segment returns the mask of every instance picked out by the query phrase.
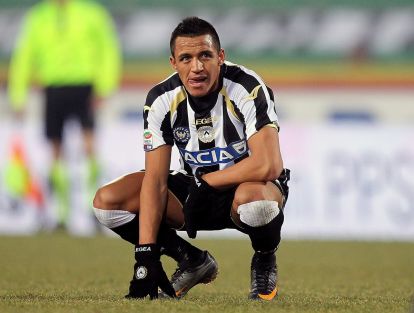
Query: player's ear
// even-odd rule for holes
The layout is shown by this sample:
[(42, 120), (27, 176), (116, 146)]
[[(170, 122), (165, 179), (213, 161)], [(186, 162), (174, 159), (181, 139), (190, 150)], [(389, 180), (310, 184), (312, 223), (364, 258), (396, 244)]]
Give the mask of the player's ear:
[(220, 49), (219, 53), (218, 54), (219, 61), (219, 65), (222, 65), (224, 63), (225, 59), (225, 53), (224, 49)]
[(171, 66), (174, 68), (175, 71), (177, 66), (176, 65), (176, 61), (174, 57), (172, 56), (169, 57), (169, 58)]

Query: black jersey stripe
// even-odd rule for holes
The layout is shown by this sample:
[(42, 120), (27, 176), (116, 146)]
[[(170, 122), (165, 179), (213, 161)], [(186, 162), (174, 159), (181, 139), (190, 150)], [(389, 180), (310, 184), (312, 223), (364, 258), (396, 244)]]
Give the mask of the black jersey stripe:
[(256, 121), (255, 126), (256, 130), (261, 129), (265, 125), (272, 123), (267, 113), (269, 105), (266, 95), (274, 102), (274, 97), (273, 92), (268, 94), (268, 90), (271, 89), (266, 86), (266, 91), (261, 87), (263, 87), (262, 83), (257, 78), (250, 74), (244, 71), (238, 66), (227, 65), (227, 69), (226, 71), (225, 78), (236, 81), (250, 94), (243, 100), (253, 100), (256, 108)]
[(182, 85), (181, 81), (177, 73), (175, 73), (167, 79), (158, 84), (152, 88), (147, 95), (146, 104), (144, 105), (151, 106), (154, 102), (159, 96), (175, 89), (178, 87), (182, 86)]
[(269, 94), (270, 99), (274, 102), (275, 100), (274, 94), (272, 89), (270, 87), (266, 86), (266, 88)]
[[(241, 113), (239, 109), (232, 100), (226, 98), (227, 93), (223, 93), (223, 128), (224, 138), (227, 144), (241, 139), (237, 131), (235, 126), (231, 120), (229, 114), (231, 114), (236, 117), (242, 122), (243, 126), (243, 133), (245, 134), (246, 132), (243, 113)], [(248, 154), (244, 154), (239, 158), (233, 161), (235, 164), (248, 157)]]
[(225, 103), (227, 107), (227, 111), (230, 113), (239, 120), (244, 123), (245, 122), (243, 114), (241, 112), (237, 106), (236, 106), (234, 101), (229, 98), (227, 91), (224, 87), (220, 92), (223, 96), (223, 98), (222, 98)]
[(223, 105), (222, 103), (223, 109), (223, 132), (224, 138), (227, 144), (237, 141), (241, 139), (239, 135), (235, 126), (231, 120), (229, 114), (228, 110), (227, 112), (228, 107), (226, 103), (225, 97), (223, 95)]
[(147, 110), (143, 110), (143, 115), (144, 125), (144, 129), (148, 129), (148, 115), (149, 111)]
[(256, 130), (257, 130), (261, 129), (264, 125), (271, 124), (272, 122), (269, 118), (267, 111), (269, 106), (264, 92), (263, 88), (259, 88), (257, 95), (257, 96), (254, 100), (254, 104), (256, 108), (256, 122), (255, 126)]
[(190, 175), (194, 174), (193, 173), (193, 171), (190, 165), (185, 162), (184, 161), (182, 157), (180, 157), (180, 163), (184, 170)]
[(168, 111), (166, 115), (165, 113), (164, 119), (162, 121), (160, 129), (161, 132), (165, 142), (168, 145), (174, 145), (173, 133), (172, 132), (170, 121), (170, 114)]
[(251, 93), (253, 90), (255, 88), (262, 83), (257, 78), (252, 75), (251, 75), (244, 71), (239, 67), (237, 66), (227, 65), (226, 64), (227, 68), (225, 72), (224, 78), (228, 79), (232, 81), (236, 81), (245, 88), (248, 93)]
[[(176, 109), (176, 117), (174, 122), (172, 126), (173, 132), (175, 128), (181, 127), (186, 128), (188, 129), (189, 125), (188, 114), (187, 103), (187, 99), (183, 99), (180, 103), (177, 104), (175, 111)], [(185, 147), (187, 143), (187, 141), (180, 140), (176, 140), (176, 143), (177, 147)]]
[[(274, 104), (275, 103), (275, 99), (273, 91), (270, 87), (266, 86), (268, 92), (271, 100)], [(279, 133), (280, 130), (280, 126), (278, 121), (272, 121), (276, 128)], [(276, 115), (277, 115), (276, 105), (273, 105), (273, 110)]]
[(177, 109), (178, 106), (184, 102), (186, 103), (185, 101), (187, 97), (187, 96), (186, 92), (182, 89), (176, 94), (174, 98), (171, 102), (170, 106), (170, 110), (171, 116), (174, 114)]

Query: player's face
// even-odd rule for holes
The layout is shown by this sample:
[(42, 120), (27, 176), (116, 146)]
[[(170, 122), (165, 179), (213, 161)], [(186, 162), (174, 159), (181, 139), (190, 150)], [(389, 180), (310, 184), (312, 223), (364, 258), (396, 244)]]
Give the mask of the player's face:
[(174, 56), (170, 56), (170, 63), (177, 72), (186, 89), (192, 96), (197, 97), (204, 96), (213, 91), (218, 87), (220, 71), (220, 67), (223, 63), (225, 57), (224, 50), (217, 51), (211, 36), (209, 34), (193, 37), (177, 37), (175, 43)]

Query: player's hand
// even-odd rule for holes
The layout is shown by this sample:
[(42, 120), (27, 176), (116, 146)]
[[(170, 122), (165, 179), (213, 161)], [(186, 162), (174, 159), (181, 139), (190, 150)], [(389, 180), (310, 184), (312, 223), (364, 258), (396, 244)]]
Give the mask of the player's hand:
[(205, 180), (203, 180), (200, 174), (196, 174), (196, 177), (199, 183), (197, 183), (194, 179), (191, 183), (189, 187), (189, 194), (185, 203), (183, 207), (184, 216), (185, 220), (185, 225), (187, 233), (190, 238), (195, 238), (197, 233), (197, 227), (200, 223), (200, 219), (203, 219), (203, 215), (202, 212), (207, 210), (211, 207), (212, 203), (212, 199), (218, 191), (207, 183)]
[(134, 276), (130, 283), (129, 292), (126, 298), (144, 298), (149, 295), (151, 300), (158, 298), (158, 286), (162, 290), (169, 296), (173, 298), (176, 297), (174, 289), (169, 281), (160, 261), (160, 254), (159, 249), (156, 244), (145, 244), (135, 246), (135, 256), (136, 262), (134, 266)]

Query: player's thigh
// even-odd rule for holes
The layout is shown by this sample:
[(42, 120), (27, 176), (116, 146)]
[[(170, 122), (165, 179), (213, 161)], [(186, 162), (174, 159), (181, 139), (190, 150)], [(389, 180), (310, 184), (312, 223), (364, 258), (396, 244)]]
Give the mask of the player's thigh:
[(139, 212), (139, 202), (140, 192), (144, 175), (144, 172), (135, 172), (120, 177), (99, 188), (96, 193), (93, 204), (95, 208), (106, 210), (124, 210), (135, 213)]
[(276, 201), (281, 209), (283, 205), (283, 196), (280, 190), (275, 185), (273, 182), (247, 182), (239, 185), (236, 190), (232, 205), (231, 214), (233, 221), (237, 223), (240, 222), (239, 218), (239, 214), (237, 213), (237, 209), (240, 205), (251, 202), (265, 200), (272, 201)]
[(168, 177), (168, 186), (169, 194), (168, 201), (166, 218), (166, 222), (171, 225), (178, 229), (182, 228), (184, 224), (184, 216), (182, 208), (188, 196), (188, 187), (191, 182), (193, 177), (189, 175), (183, 171), (171, 171)]
[[(125, 175), (99, 188), (94, 199), (94, 207), (97, 208), (107, 210), (124, 210), (133, 213), (139, 213), (140, 207), (140, 195), (144, 173), (143, 171)], [(182, 205), (179, 199), (169, 190), (165, 218), (167, 223), (176, 227), (181, 227), (184, 222), (184, 218), (182, 210)]]

